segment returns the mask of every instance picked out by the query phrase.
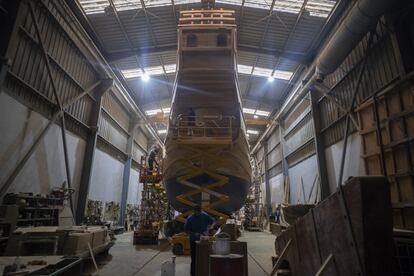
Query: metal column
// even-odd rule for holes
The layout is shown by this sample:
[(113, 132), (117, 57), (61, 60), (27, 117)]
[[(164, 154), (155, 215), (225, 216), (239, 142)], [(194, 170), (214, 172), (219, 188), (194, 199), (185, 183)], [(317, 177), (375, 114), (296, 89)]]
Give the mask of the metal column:
[(89, 191), (90, 183), (92, 174), (92, 170), (96, 146), (98, 133), (98, 125), (101, 109), (102, 101), (102, 97), (113, 85), (113, 79), (107, 79), (97, 88), (97, 92), (94, 96), (96, 100), (93, 106), (93, 109), (91, 113), (90, 123), (91, 127), (87, 139), (87, 143), (84, 156), (83, 166), (82, 173), (80, 181), (79, 189), (76, 212), (75, 220), (77, 224), (81, 224), (84, 217), (87, 199)]
[(311, 108), (313, 117), (314, 129), (314, 138), (316, 150), (317, 163), (320, 182), (321, 192), (321, 199), (324, 199), (330, 195), (330, 190), (328, 178), (327, 173), (326, 160), (324, 147), (323, 138), (320, 132), (321, 128), (321, 116), (319, 107), (317, 103), (318, 97), (312, 92), (310, 92), (311, 104)]
[(128, 131), (129, 133), (129, 137), (127, 141), (127, 143), (126, 152), (128, 156), (126, 162), (125, 160), (123, 175), (122, 191), (121, 198), (120, 208), (119, 225), (122, 226), (125, 224), (125, 217), (127, 202), (129, 186), (130, 178), (130, 174), (132, 163), (132, 153), (134, 141), (134, 137), (136, 129), (139, 124), (135, 118), (131, 120)]
[(269, 172), (268, 157), (268, 143), (266, 142), (263, 143), (264, 150), (264, 154), (265, 178), (265, 182), (266, 200), (266, 204), (267, 220), (269, 220), (269, 216), (270, 216), (272, 212), (271, 199)]

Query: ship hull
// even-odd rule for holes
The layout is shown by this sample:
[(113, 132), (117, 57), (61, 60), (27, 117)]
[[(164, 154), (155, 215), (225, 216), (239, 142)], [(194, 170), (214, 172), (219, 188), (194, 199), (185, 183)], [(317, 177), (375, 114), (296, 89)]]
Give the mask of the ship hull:
[[(228, 177), (228, 183), (222, 187), (217, 189), (212, 190), (227, 196), (229, 199), (226, 203), (218, 205), (215, 209), (220, 212), (228, 215), (235, 211), (240, 209), (245, 203), (246, 198), (250, 185), (250, 181), (235, 176), (227, 175), (222, 175)], [(176, 178), (172, 178), (165, 181), (166, 190), (169, 201), (176, 211), (183, 212), (188, 211), (189, 206), (181, 203), (175, 198), (179, 196), (194, 190), (187, 187), (178, 182)], [(195, 184), (201, 186), (212, 181), (208, 175), (203, 175), (196, 178), (196, 181), (191, 181)], [(188, 199), (201, 205), (202, 205), (202, 196), (200, 192), (199, 194), (193, 195)], [(212, 203), (218, 199), (214, 198), (209, 201)]]

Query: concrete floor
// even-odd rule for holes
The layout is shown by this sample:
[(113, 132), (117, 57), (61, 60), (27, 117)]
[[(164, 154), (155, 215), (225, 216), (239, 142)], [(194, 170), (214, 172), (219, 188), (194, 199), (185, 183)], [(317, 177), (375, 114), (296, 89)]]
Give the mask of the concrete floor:
[[(98, 264), (100, 276), (107, 276), (111, 275), (124, 276), (131, 276), (135, 275), (144, 276), (161, 276), (160, 269), (161, 265), (164, 261), (171, 260), (172, 255), (170, 246), (167, 241), (163, 241), (157, 246), (136, 246), (132, 245), (132, 231), (118, 236), (115, 244), (110, 250), (108, 255), (98, 256), (96, 260)], [(272, 268), (271, 263), (271, 256), (274, 255), (274, 242), (275, 236), (265, 232), (249, 232), (245, 231), (239, 241), (246, 241), (248, 244), (248, 264), (249, 276), (262, 276), (269, 275)], [(179, 256), (176, 260), (176, 276), (189, 276), (190, 266), (190, 256)], [(90, 262), (86, 267), (86, 271), (85, 275), (91, 275), (94, 270), (93, 266)]]

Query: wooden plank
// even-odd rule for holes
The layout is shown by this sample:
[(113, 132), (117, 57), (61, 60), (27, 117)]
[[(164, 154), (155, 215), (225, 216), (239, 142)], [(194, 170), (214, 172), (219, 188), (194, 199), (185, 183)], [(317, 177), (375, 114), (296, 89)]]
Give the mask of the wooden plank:
[[(344, 187), (344, 193), (352, 224), (357, 246), (367, 275), (392, 275), (393, 270), (391, 262), (393, 252), (392, 229), (392, 216), (388, 181), (383, 177), (363, 177), (351, 179)], [(354, 261), (352, 248), (345, 232), (345, 220), (340, 207), (340, 197), (336, 192), (313, 209), (319, 246), (323, 261), (332, 254), (335, 259), (338, 272), (335, 271), (335, 266), (328, 266), (324, 275), (356, 275), (357, 267)], [(297, 251), (293, 250), (286, 257), (292, 270), (292, 275), (314, 275), (322, 264), (315, 241), (312, 223), (312, 213), (308, 214), (301, 218), (278, 237), (275, 245), (277, 253), (286, 245), (287, 241), (292, 238), (297, 247)]]

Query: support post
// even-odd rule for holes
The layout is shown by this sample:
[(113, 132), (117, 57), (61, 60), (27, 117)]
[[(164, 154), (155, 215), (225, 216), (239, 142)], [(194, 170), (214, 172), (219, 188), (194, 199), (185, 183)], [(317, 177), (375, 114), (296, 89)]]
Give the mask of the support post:
[(279, 132), (280, 142), (282, 166), (283, 177), (284, 189), (284, 196), (283, 203), (285, 204), (289, 204), (290, 202), (290, 191), (289, 172), (289, 166), (286, 158), (285, 157), (285, 149), (286, 149), (284, 137), (284, 130), (283, 130), (281, 122), (279, 120)]
[(129, 137), (127, 141), (126, 152), (128, 157), (124, 165), (123, 177), (122, 190), (120, 208), (119, 225), (122, 226), (125, 224), (125, 217), (127, 202), (129, 186), (130, 178), (130, 174), (132, 163), (132, 152), (133, 148), (135, 131), (139, 125), (136, 118), (132, 118), (130, 122), (128, 131)]
[(272, 210), (271, 203), (271, 197), (269, 173), (268, 154), (268, 143), (266, 142), (263, 143), (264, 151), (264, 162), (265, 170), (265, 185), (266, 197), (266, 201), (267, 221), (269, 221), (269, 218)]
[(96, 92), (94, 96), (96, 101), (93, 105), (91, 114), (90, 123), (90, 129), (88, 133), (87, 142), (84, 157), (83, 164), (83, 168), (80, 181), (75, 219), (77, 224), (81, 224), (84, 216), (86, 205), (87, 198), (88, 196), (92, 172), (93, 163), (97, 140), (98, 132), (98, 125), (101, 109), (102, 101), (102, 97), (113, 85), (113, 79), (107, 79), (101, 83)]
[(311, 104), (311, 108), (313, 117), (314, 131), (314, 138), (316, 150), (317, 163), (320, 182), (321, 192), (321, 201), (330, 195), (330, 190), (329, 183), (327, 175), (327, 170), (325, 153), (325, 149), (322, 136), (320, 132), (321, 128), (321, 116), (318, 104), (317, 103), (317, 96), (312, 92), (310, 92)]

